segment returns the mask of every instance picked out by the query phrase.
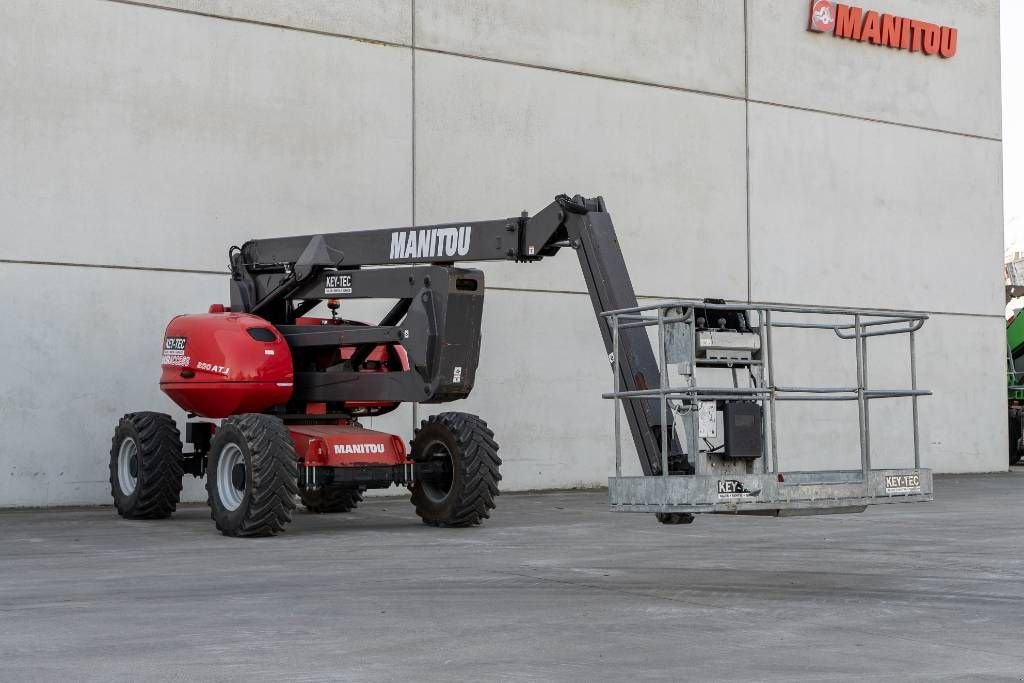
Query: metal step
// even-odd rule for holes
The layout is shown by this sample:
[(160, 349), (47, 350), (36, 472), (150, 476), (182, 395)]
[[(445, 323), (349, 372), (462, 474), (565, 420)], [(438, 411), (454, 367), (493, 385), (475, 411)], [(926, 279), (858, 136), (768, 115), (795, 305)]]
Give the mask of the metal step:
[(610, 510), (618, 512), (669, 513), (673, 512), (775, 515), (783, 516), (861, 512), (870, 504), (924, 502), (933, 500), (933, 483), (931, 469), (913, 468), (905, 469), (840, 470), (825, 471), (714, 475), (635, 476), (609, 478)]

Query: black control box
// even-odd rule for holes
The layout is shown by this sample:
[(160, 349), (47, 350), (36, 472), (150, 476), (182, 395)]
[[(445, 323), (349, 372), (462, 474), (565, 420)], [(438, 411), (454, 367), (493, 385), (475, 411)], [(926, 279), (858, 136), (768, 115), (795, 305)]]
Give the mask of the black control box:
[(724, 432), (724, 457), (739, 459), (754, 459), (762, 456), (762, 425), (762, 406), (754, 402), (740, 402), (726, 401), (723, 406)]

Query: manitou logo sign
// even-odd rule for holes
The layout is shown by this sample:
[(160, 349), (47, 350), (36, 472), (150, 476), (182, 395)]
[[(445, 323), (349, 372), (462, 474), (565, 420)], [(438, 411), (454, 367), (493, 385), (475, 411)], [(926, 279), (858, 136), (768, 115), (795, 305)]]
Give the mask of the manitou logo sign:
[(956, 54), (958, 29), (911, 18), (896, 16), (828, 0), (811, 0), (808, 31), (823, 33), (831, 33), (833, 37), (850, 39), (875, 45), (950, 58)]
[(391, 233), (390, 260), (417, 258), (452, 258), (458, 256), (465, 256), (469, 251), (471, 235), (471, 225), (470, 226), (452, 227), (399, 231)]

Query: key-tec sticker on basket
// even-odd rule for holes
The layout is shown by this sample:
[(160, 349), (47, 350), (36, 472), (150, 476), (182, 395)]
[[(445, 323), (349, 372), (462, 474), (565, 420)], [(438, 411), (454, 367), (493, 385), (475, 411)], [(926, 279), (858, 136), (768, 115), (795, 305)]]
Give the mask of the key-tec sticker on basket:
[(722, 500), (747, 498), (756, 496), (760, 493), (760, 489), (756, 490), (748, 490), (741, 481), (735, 480), (718, 480), (718, 498)]
[(915, 472), (915, 473), (899, 475), (889, 475), (885, 476), (885, 491), (887, 494), (900, 493), (921, 493), (920, 480), (920, 474)]

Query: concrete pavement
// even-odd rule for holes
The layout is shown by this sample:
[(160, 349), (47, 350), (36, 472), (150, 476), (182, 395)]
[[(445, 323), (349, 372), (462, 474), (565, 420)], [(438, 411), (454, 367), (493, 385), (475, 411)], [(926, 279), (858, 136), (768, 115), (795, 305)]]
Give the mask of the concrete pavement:
[(663, 527), (646, 515), (608, 513), (603, 491), (503, 495), (493, 519), (480, 528), (445, 530), (422, 526), (406, 499), (373, 499), (351, 514), (320, 516), (299, 512), (287, 533), (272, 539), (228, 539), (216, 533), (204, 507), (186, 506), (167, 522), (128, 522), (108, 508), (0, 512), (0, 680), (528, 680), (791, 680), (1024, 679), (1024, 473), (938, 478), (934, 504), (878, 507), (860, 515), (786, 519), (701, 517), (692, 526)]

